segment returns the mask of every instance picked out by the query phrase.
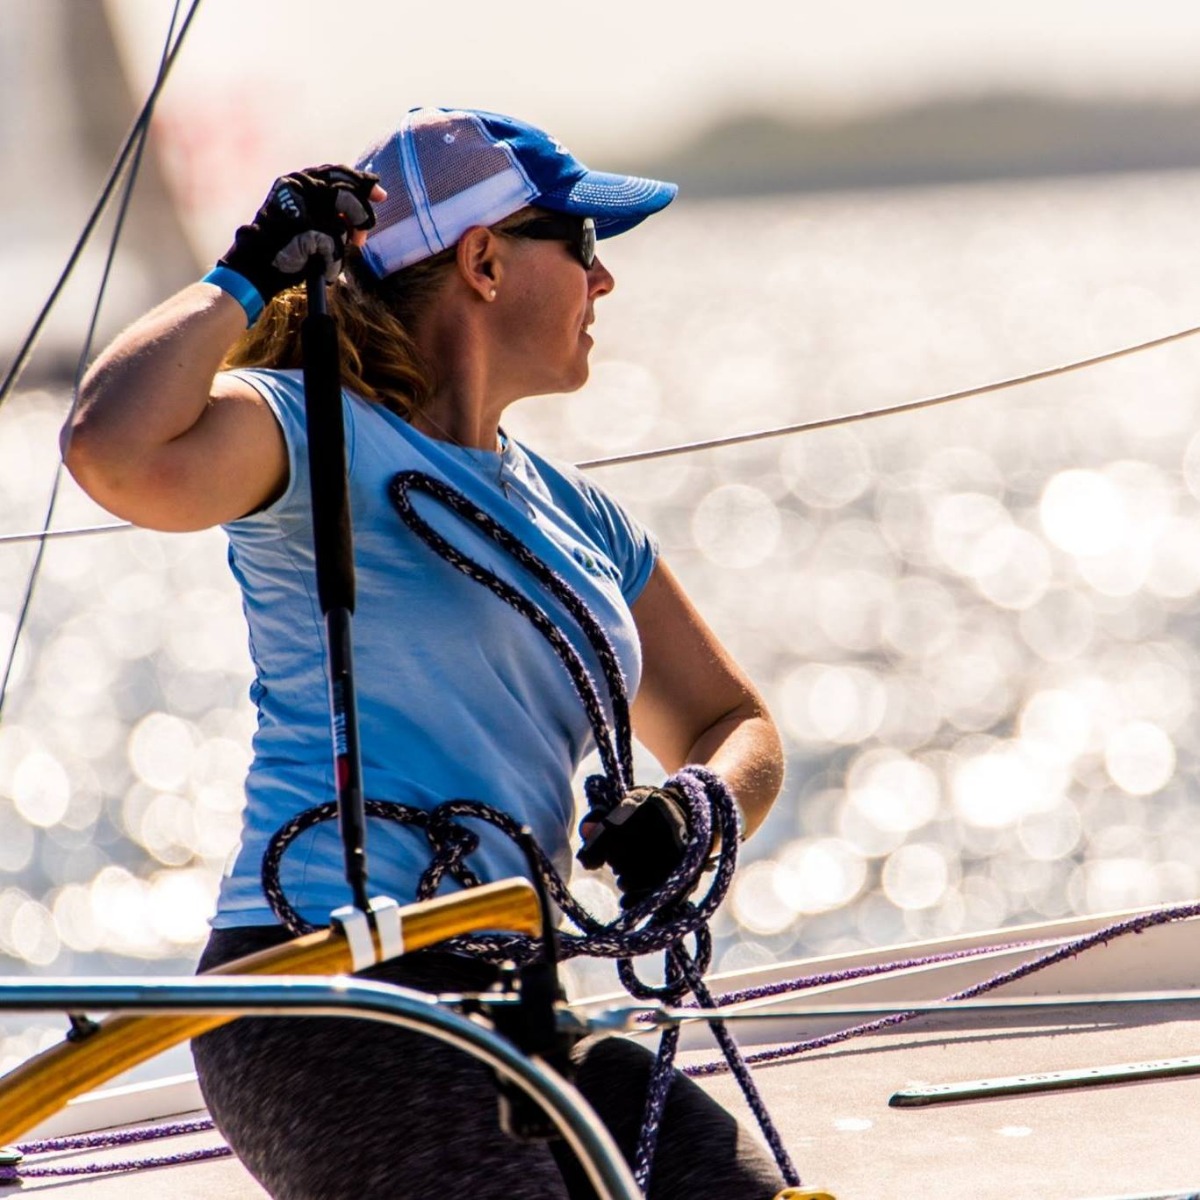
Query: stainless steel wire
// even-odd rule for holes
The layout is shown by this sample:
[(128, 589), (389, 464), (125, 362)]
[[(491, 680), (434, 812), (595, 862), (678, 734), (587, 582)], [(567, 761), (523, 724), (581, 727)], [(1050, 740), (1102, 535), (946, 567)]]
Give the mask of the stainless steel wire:
[[(92, 214), (56, 284), (0, 388), (0, 403), (12, 392), (32, 352), (43, 323), (56, 303), (98, 220), (124, 174), (124, 184), (85, 338), (78, 357), (71, 397), (71, 413), (77, 404), (79, 389), (90, 352), (101, 309), (150, 130), (155, 105), (201, 1), (194, 0), (176, 34), (181, 0), (175, 0), (154, 84), (116, 159)], [(2, 716), (21, 638), (27, 623), (34, 592), (40, 573), (48, 534), (57, 505), (64, 473), (61, 459), (56, 464), (42, 526), (42, 536), (35, 539), (37, 547), (27, 578), (12, 638), (0, 674), (0, 712)]]
[(580, 462), (575, 465), (581, 469), (591, 469), (646, 461), (840, 426), (881, 417), (916, 411), (1045, 380), (1172, 344), (1200, 333), (1200, 325), (1083, 359), (985, 384), (893, 405), (739, 434)]

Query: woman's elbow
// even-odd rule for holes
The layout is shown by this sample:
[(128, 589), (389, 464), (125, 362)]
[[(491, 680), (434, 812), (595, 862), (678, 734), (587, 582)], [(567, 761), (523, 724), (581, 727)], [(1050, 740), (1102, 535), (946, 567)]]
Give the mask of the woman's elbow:
[(84, 419), (81, 408), (77, 408), (70, 413), (60, 430), (59, 437), (60, 456), (64, 465), (76, 480), (82, 484), (79, 474), (87, 472), (89, 459), (92, 455), (92, 432)]
[(178, 490), (178, 482), (163, 455), (153, 455), (96, 425), (84, 415), (68, 420), (59, 435), (62, 463), (83, 492), (91, 499), (114, 516), (144, 527), (165, 530), (185, 528), (171, 512), (174, 493)]
[(120, 448), (112, 445), (112, 420), (104, 421), (105, 409), (114, 406), (114, 400), (105, 387), (105, 373), (98, 362), (90, 368), (81, 381), (75, 403), (60, 431), (59, 443), (62, 460), (67, 469), (87, 491), (84, 479), (94, 477), (108, 459), (118, 464), (121, 457)]
[(83, 492), (91, 499), (116, 516), (133, 519), (122, 504), (121, 496), (127, 485), (120, 457), (104, 446), (103, 439), (93, 437), (84, 424), (69, 421), (63, 428), (60, 437), (62, 463)]
[(764, 708), (759, 719), (762, 729), (760, 739), (762, 766), (766, 789), (771, 792), (772, 799), (776, 798), (782, 789), (786, 767), (786, 757), (780, 732), (769, 712)]

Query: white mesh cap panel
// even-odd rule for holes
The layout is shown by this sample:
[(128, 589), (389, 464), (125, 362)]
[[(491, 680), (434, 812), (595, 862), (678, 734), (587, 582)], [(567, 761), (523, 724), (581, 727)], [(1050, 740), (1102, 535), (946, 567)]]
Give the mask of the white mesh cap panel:
[(416, 116), (411, 124), (413, 145), (429, 203), (433, 207), (499, 174), (513, 169), (514, 162), (506, 146), (496, 143), (473, 117), (465, 113), (439, 113)]
[(442, 249), (454, 245), (469, 227), (493, 224), (528, 204), (537, 194), (506, 144), (494, 140), (474, 115), (461, 112), (421, 114), (412, 125), (412, 146), (424, 187), (431, 222)]
[(495, 223), (530, 203), (538, 195), (506, 144), (493, 140), (472, 113), (423, 111), (411, 114), (393, 136), (370, 151), (359, 165), (379, 174), (381, 185), (390, 193), (387, 200), (375, 206), (377, 221), (363, 254), (377, 274), (384, 276), (455, 244), (469, 227)]
[(359, 168), (379, 174), (381, 185), (388, 194), (386, 200), (373, 202), (377, 225), (385, 227), (413, 216), (413, 205), (404, 177), (395, 137), (391, 136), (371, 147), (359, 160)]
[(428, 250), (424, 233), (415, 214), (378, 232), (374, 232), (362, 251), (363, 256), (377, 276), (382, 278), (404, 267), (428, 257), (435, 251)]

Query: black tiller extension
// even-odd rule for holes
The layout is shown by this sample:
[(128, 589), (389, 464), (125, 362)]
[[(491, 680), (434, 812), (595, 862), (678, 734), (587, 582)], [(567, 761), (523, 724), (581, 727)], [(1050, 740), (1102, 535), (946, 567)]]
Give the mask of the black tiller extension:
[[(566, 995), (558, 975), (559, 956), (554, 913), (535, 852), (533, 831), (525, 824), (517, 839), (525, 856), (531, 881), (538, 895), (543, 927), (542, 954), (519, 968), (508, 962), (501, 967), (499, 985), (502, 992), (515, 993), (521, 998), (517, 1006), (488, 1006), (485, 995), (483, 1007), (496, 1029), (526, 1054), (540, 1057), (568, 1082), (576, 1074), (571, 1058), (571, 1047), (587, 1033), (582, 1024), (573, 1025), (563, 1020)], [(541, 1142), (562, 1137), (546, 1111), (521, 1089), (496, 1072), (500, 1126), (508, 1136), (522, 1142)]]
[(335, 324), (327, 309), (323, 259), (316, 255), (309, 260), (306, 282), (308, 309), (301, 326), (301, 339), (318, 598), (326, 623), (330, 676), (330, 708), (339, 822), (345, 857), (345, 871), (355, 908), (369, 913), (366, 859), (366, 825), (351, 636), (352, 615), (355, 607), (355, 579), (352, 528), (347, 479), (338, 340)]

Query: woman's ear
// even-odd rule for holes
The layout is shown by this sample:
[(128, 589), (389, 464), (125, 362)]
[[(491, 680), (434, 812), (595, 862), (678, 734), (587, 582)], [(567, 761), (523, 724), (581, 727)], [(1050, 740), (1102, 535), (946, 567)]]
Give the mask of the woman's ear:
[(456, 260), (460, 276), (471, 290), (483, 300), (489, 302), (495, 299), (503, 269), (500, 237), (486, 226), (474, 226), (467, 230), (457, 243)]

